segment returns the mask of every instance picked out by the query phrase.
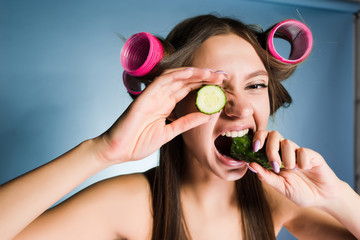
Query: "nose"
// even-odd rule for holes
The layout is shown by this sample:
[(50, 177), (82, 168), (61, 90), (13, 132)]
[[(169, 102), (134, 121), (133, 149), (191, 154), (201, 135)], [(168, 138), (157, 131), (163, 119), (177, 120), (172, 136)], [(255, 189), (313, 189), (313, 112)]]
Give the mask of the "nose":
[(253, 115), (254, 111), (253, 112), (253, 107), (250, 100), (245, 96), (243, 96), (240, 94), (235, 95), (237, 96), (233, 95), (227, 96), (227, 101), (223, 111), (225, 115), (231, 118), (245, 119)]

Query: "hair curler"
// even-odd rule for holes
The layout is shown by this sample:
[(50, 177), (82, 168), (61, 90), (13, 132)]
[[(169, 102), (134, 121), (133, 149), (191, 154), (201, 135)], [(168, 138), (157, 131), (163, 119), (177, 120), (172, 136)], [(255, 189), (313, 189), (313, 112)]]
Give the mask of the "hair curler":
[[(283, 62), (293, 64), (301, 62), (306, 59), (306, 57), (310, 54), (313, 44), (313, 39), (312, 34), (309, 28), (304, 24), (296, 20), (287, 20), (280, 22), (273, 27), (268, 35), (267, 42), (268, 47), (270, 52), (274, 57)], [(274, 38), (280, 36), (288, 41), (291, 45), (291, 49), (290, 56), (287, 58), (282, 57), (276, 50), (274, 44)]]
[(125, 70), (123, 73), (123, 82), (125, 87), (129, 93), (136, 96), (141, 94), (143, 90), (141, 84), (142, 84), (139, 80), (132, 78)]
[(148, 33), (144, 32), (140, 32), (131, 36), (126, 42), (121, 52), (121, 63), (124, 69), (129, 75), (137, 77), (143, 76), (149, 73), (162, 59), (164, 50), (162, 45), (160, 41), (154, 36)]
[(160, 62), (163, 56), (164, 52), (163, 46), (159, 40), (154, 36), (149, 33), (145, 32), (141, 32), (133, 35), (126, 41), (124, 46), (121, 51), (121, 63), (124, 69), (123, 77), (123, 81), (126, 88), (130, 94), (137, 95), (141, 94), (142, 91), (141, 86), (141, 82), (131, 77), (140, 77), (145, 75), (152, 71), (156, 65)]

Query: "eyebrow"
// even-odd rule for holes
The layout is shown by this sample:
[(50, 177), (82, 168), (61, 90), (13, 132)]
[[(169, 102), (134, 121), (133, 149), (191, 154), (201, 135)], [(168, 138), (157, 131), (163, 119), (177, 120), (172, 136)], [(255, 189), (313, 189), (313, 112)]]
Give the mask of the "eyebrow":
[(264, 76), (268, 77), (269, 76), (267, 72), (264, 70), (260, 70), (253, 72), (247, 75), (246, 78), (246, 79), (250, 79), (258, 76)]

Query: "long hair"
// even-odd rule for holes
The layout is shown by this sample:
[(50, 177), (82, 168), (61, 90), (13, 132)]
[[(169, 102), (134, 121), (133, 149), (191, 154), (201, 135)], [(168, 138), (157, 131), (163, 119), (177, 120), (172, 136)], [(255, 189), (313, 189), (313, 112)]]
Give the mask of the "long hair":
[[(177, 25), (162, 42), (165, 48), (166, 54), (156, 70), (147, 76), (138, 79), (146, 84), (165, 69), (178, 67), (191, 66), (193, 53), (209, 38), (216, 35), (233, 33), (248, 41), (254, 48), (261, 59), (269, 75), (269, 87), (270, 109), (272, 115), (280, 107), (289, 105), (292, 100), (289, 94), (280, 82), (287, 78), (294, 72), (296, 65), (282, 63), (269, 54), (264, 47), (264, 32), (234, 19), (209, 15), (202, 15), (183, 21)], [(153, 227), (152, 240), (164, 239), (169, 240), (188, 239), (188, 234), (185, 227), (180, 198), (180, 188), (181, 178), (185, 167), (183, 163), (183, 138), (178, 136), (161, 147), (160, 152), (159, 166), (155, 170), (152, 194), (153, 200)], [(236, 181), (236, 188), (239, 207), (241, 211), (242, 227), (242, 232), (245, 239), (275, 239), (274, 229), (271, 212), (260, 181), (256, 175), (248, 171), (241, 179)]]

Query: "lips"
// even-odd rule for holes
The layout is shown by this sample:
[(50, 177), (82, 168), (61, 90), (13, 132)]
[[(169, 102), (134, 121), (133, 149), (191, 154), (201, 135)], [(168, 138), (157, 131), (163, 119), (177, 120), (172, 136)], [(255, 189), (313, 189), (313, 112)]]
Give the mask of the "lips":
[(246, 164), (246, 162), (241, 160), (236, 160), (230, 157), (228, 157), (219, 153), (220, 152), (216, 149), (215, 151), (218, 158), (222, 163), (229, 167), (237, 168)]

